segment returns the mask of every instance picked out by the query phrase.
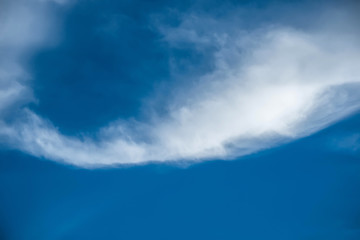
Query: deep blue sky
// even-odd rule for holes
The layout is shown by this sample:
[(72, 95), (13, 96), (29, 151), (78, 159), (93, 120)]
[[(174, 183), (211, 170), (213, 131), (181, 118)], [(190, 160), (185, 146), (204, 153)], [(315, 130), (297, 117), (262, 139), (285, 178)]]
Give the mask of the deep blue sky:
[[(256, 240), (360, 240), (360, 168), (359, 149), (337, 144), (360, 132), (360, 114), (356, 114), (313, 135), (279, 147), (230, 161), (211, 161), (184, 167), (163, 164), (88, 170), (60, 164), (2, 148), (0, 153), (0, 240), (117, 239), (210, 239), (222, 240), (233, 239)], [(242, 4), (247, 10), (251, 20), (245, 26), (249, 28), (269, 21), (276, 22), (288, 21), (305, 29), (310, 22), (302, 20), (313, 18), (319, 3), (312, 5), (307, 1), (283, 1), (281, 6), (296, 8), (302, 6), (290, 18), (286, 12), (273, 17), (272, 11), (264, 10), (263, 15), (250, 15), (254, 9), (267, 9), (281, 1), (196, 1), (116, 1), (112, 0), (94, 1), (80, 1), (66, 10), (53, 5), (62, 27), (60, 40), (57, 45), (39, 50), (30, 57), (28, 67), (33, 79), (31, 84), (38, 102), (31, 104), (31, 109), (50, 120), (64, 133), (75, 135), (83, 131), (90, 133), (112, 120), (144, 117), (143, 102), (165, 84), (181, 84), (181, 79), (171, 78), (169, 59), (176, 57), (178, 65), (176, 71), (182, 73), (201, 74), (212, 68), (210, 57), (214, 51), (196, 52), (192, 46), (177, 49), (169, 47), (149, 22), (152, 14), (161, 14), (169, 25), (177, 26), (179, 20), (170, 13), (165, 14), (168, 10), (205, 12), (216, 17), (225, 14), (228, 6)], [(108, 25), (111, 18), (122, 18), (116, 26)], [(105, 29), (106, 23), (111, 30), (99, 33), (99, 29)]]
[[(171, 26), (179, 26), (181, 19), (181, 14), (189, 11), (210, 16), (216, 19), (229, 15), (234, 7), (244, 7), (245, 21), (240, 24), (248, 29), (270, 23), (286, 23), (306, 27), (314, 16), (322, 4), (318, 3), (311, 4), (307, 1), (264, 1), (260, 0), (252, 1), (167, 1), (163, 0), (153, 1), (122, 1), (107, 0), (103, 1), (80, 1), (62, 14), (63, 9), (58, 9), (59, 21), (63, 24), (60, 43), (56, 47), (40, 50), (34, 55), (30, 65), (33, 80), (32, 84), (37, 101), (33, 108), (43, 116), (47, 117), (64, 131), (71, 134), (78, 131), (91, 131), (119, 118), (139, 117), (143, 100), (157, 90), (160, 84), (164, 82), (168, 84), (177, 80), (170, 77), (169, 68), (170, 57), (176, 57), (177, 71), (182, 73), (189, 72), (194, 75), (203, 73), (211, 69), (211, 62), (212, 48), (205, 51), (196, 51), (192, 45), (184, 46), (180, 48), (171, 48), (166, 42), (162, 41), (162, 37), (154, 27), (154, 16), (158, 17), (162, 23)], [(166, 98), (167, 91), (160, 94)]]
[(360, 208), (359, 204), (360, 196), (360, 162), (357, 154), (332, 149), (331, 142), (336, 136), (359, 130), (360, 114), (311, 137), (260, 154), (234, 161), (217, 161), (198, 164), (185, 169), (162, 165), (158, 165), (102, 170), (88, 170), (73, 168), (23, 155), (19, 153), (2, 151), (1, 155), (0, 176), (0, 214), (2, 239), (178, 239), (274, 239), (278, 240), (299, 239), (354, 240), (360, 237)]

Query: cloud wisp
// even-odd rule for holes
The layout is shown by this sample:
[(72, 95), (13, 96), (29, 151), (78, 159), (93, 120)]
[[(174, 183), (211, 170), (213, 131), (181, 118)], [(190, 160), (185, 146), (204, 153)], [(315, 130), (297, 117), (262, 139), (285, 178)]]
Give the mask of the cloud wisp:
[[(6, 146), (23, 151), (35, 156), (83, 167), (100, 167), (124, 164), (140, 164), (154, 161), (158, 162), (199, 161), (210, 159), (230, 159), (273, 147), (312, 134), (360, 109), (360, 101), (358, 91), (360, 87), (360, 48), (357, 43), (358, 36), (349, 34), (341, 34), (339, 29), (320, 28), (316, 30), (303, 30), (288, 26), (277, 26), (271, 25), (250, 31), (233, 28), (222, 29), (217, 31), (211, 28), (212, 21), (205, 17), (185, 15), (180, 25), (176, 27), (158, 27), (165, 40), (171, 47), (178, 48), (184, 43), (192, 44), (199, 51), (205, 51), (209, 46), (215, 49), (212, 55), (213, 69), (199, 77), (188, 80), (191, 84), (179, 87), (174, 98), (167, 100), (167, 114), (155, 115), (142, 122), (114, 122), (100, 129), (96, 138), (77, 137), (64, 135), (47, 120), (26, 108), (26, 102), (33, 100), (31, 91), (25, 81), (28, 77), (21, 63), (22, 56), (44, 44), (51, 30), (49, 26), (43, 25), (42, 17), (48, 18), (47, 2), (40, 1), (42, 8), (24, 7), (31, 20), (23, 19), (26, 14), (17, 15), (16, 5), (6, 18), (5, 25), (0, 25), (0, 49), (7, 57), (0, 57), (0, 139)], [(8, 120), (7, 108), (18, 109), (15, 120)], [(12, 33), (19, 21), (31, 22), (26, 25), (19, 23), (26, 29)], [(35, 39), (27, 32), (34, 28), (33, 23), (39, 31)]]

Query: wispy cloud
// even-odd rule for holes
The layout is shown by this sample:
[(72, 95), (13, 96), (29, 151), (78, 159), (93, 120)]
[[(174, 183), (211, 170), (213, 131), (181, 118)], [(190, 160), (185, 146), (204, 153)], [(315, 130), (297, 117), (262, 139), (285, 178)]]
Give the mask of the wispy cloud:
[[(141, 122), (114, 122), (100, 129), (96, 139), (63, 135), (59, 130), (48, 121), (25, 107), (19, 108), (16, 120), (5, 121), (5, 109), (12, 107), (26, 95), (31, 96), (31, 91), (23, 82), (27, 77), (20, 63), (21, 56), (43, 44), (50, 32), (50, 26), (43, 26), (43, 18), (48, 18), (49, 14), (45, 1), (41, 1), (42, 8), (34, 8), (27, 4), (23, 10), (28, 14), (18, 14), (16, 9), (23, 4), (14, 5), (14, 10), (5, 17), (5, 25), (0, 25), (1, 40), (0, 47), (12, 60), (8, 61), (5, 57), (0, 58), (0, 101), (0, 135), (3, 142), (10, 147), (21, 150), (35, 156), (85, 167), (109, 166), (119, 164), (137, 164), (151, 161), (170, 162), (182, 160), (197, 161), (216, 158), (229, 159), (272, 147), (313, 133), (347, 116), (360, 108), (360, 97), (357, 93), (360, 88), (360, 49), (357, 35), (345, 32), (339, 27), (329, 29), (328, 24), (312, 29), (300, 29), (290, 26), (271, 25), (249, 30), (239, 29), (234, 19), (213, 20), (209, 17), (187, 14), (183, 15), (181, 24), (176, 27), (157, 26), (164, 39), (172, 48), (181, 48), (183, 43), (192, 44), (197, 51), (205, 51), (209, 46), (213, 48), (212, 60), (214, 69), (199, 77), (183, 76), (189, 78), (190, 85), (178, 87), (175, 97), (166, 101), (167, 113), (153, 117)], [(29, 32), (35, 27), (39, 32), (34, 38)], [(24, 21), (28, 24), (19, 24), (25, 29), (15, 30), (20, 21)]]

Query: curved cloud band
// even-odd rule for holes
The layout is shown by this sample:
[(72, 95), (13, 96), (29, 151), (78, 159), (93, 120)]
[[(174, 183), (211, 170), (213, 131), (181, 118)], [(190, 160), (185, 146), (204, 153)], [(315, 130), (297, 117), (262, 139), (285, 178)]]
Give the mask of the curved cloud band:
[[(190, 43), (201, 51), (210, 45), (216, 49), (213, 55), (214, 70), (192, 80), (192, 86), (179, 88), (176, 97), (168, 100), (166, 114), (152, 117), (146, 121), (138, 122), (114, 122), (99, 130), (97, 138), (78, 138), (64, 135), (54, 126), (50, 122), (23, 106), (33, 98), (26, 82), (27, 76), (24, 68), (20, 63), (23, 57), (50, 41), (51, 24), (49, 10), (45, 1), (37, 1), (38, 6), (22, 4), (8, 4), (8, 14), (4, 16), (6, 24), (0, 25), (0, 49), (3, 53), (0, 58), (0, 134), (3, 144), (35, 156), (84, 167), (95, 167), (122, 164), (138, 164), (152, 161), (169, 162), (182, 160), (197, 161), (208, 159), (229, 159), (272, 147), (313, 133), (360, 109), (360, 48), (356, 34), (344, 34), (335, 29), (299, 30), (291, 27), (273, 26), (250, 31), (236, 29), (216, 31), (212, 29), (204, 32), (204, 26), (211, 24), (211, 20), (188, 15), (184, 16), (182, 24), (175, 28), (160, 26), (159, 30), (172, 48), (181, 47), (182, 43)], [(15, 119), (9, 120), (8, 110), (18, 108)], [(35, 28), (39, 31), (36, 35), (28, 33)], [(15, 25), (21, 25), (24, 29), (16, 30)]]

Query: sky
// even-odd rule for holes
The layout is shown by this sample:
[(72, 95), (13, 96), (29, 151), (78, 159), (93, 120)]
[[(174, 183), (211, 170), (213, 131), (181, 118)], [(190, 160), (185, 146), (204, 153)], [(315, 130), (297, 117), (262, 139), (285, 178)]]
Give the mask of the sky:
[(360, 32), (357, 27), (360, 4), (356, 1), (265, 0), (223, 1), (212, 0), (182, 1), (158, 0), (154, 1), (96, 0), (0, 0), (0, 239), (28, 240), (71, 239), (304, 239), (360, 239), (360, 191), (360, 154)]

